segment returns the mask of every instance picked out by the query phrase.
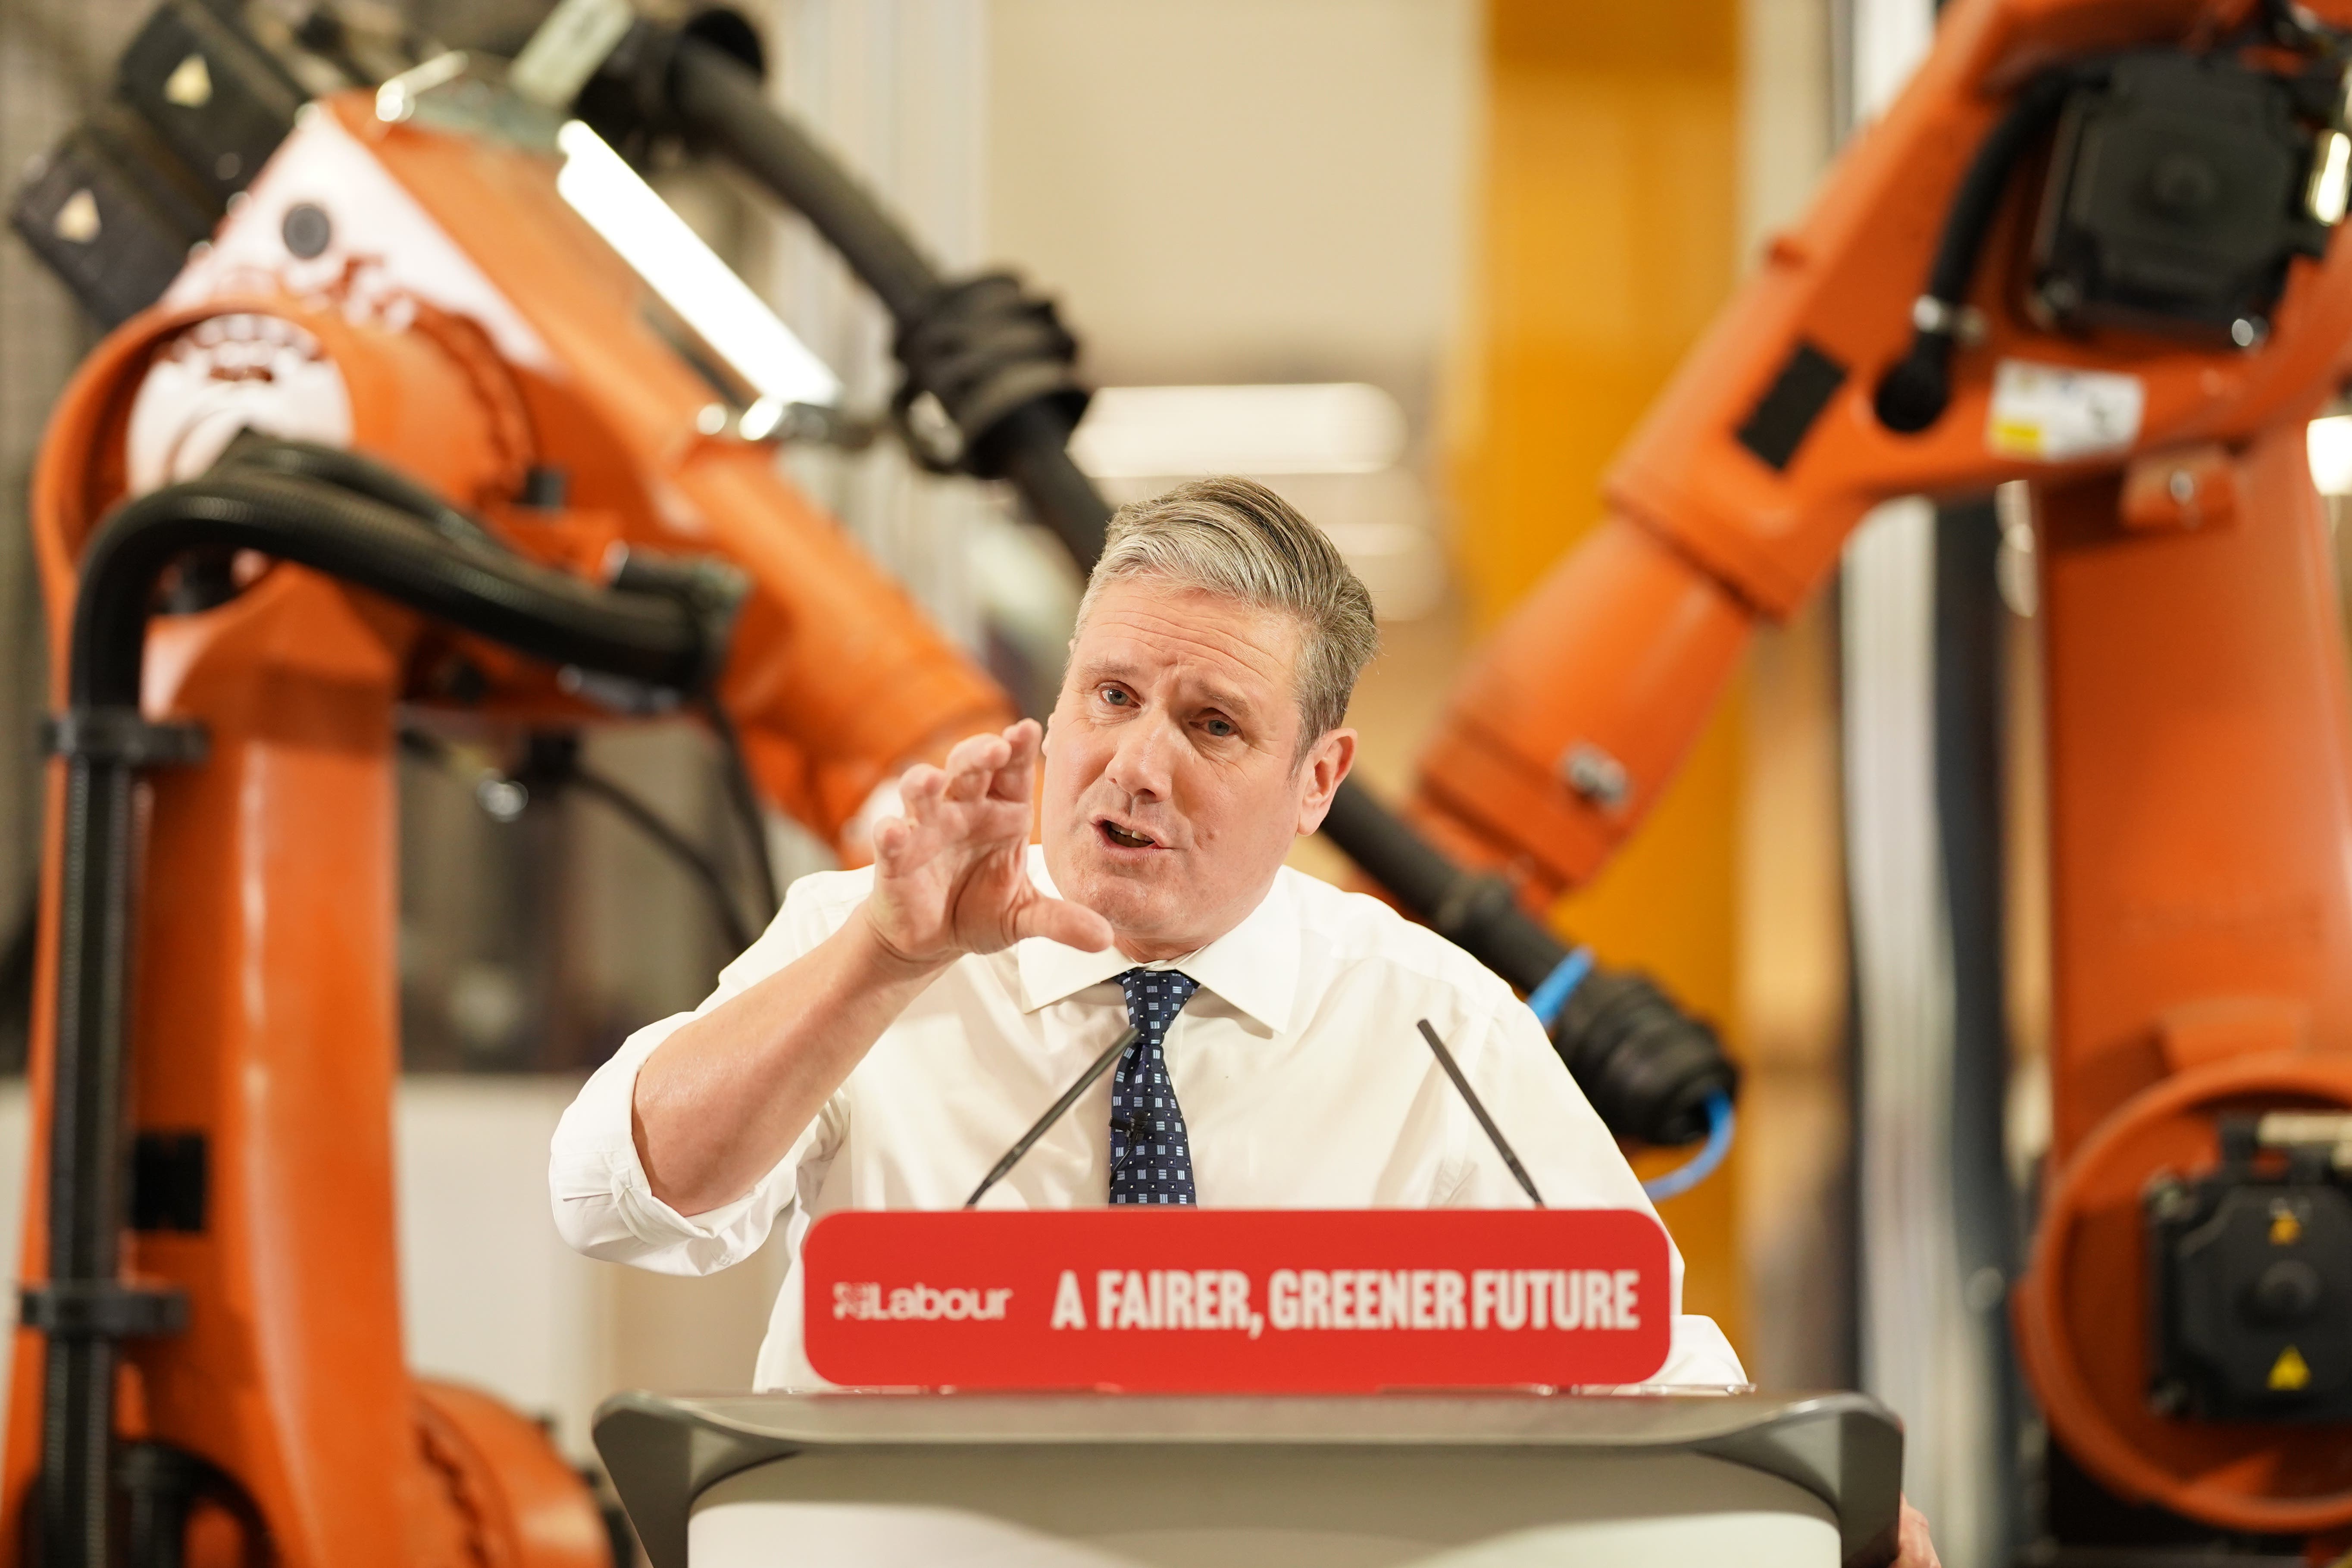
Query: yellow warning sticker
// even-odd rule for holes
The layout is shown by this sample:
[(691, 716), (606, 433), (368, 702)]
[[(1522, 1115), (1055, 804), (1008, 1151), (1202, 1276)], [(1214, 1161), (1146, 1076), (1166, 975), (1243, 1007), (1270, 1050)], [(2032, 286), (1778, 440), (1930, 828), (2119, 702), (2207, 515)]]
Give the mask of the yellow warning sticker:
[(2293, 1246), (2301, 1239), (2303, 1228), (2299, 1219), (2284, 1202), (2273, 1205), (2268, 1237), (2270, 1244), (2275, 1246)]
[(1995, 456), (2032, 461), (2062, 462), (2123, 452), (2133, 446), (2140, 430), (2146, 395), (2145, 384), (2138, 376), (2006, 359), (1996, 364), (1986, 432), (1987, 447)]
[(2291, 1344), (2283, 1350), (2269, 1372), (2267, 1382), (2271, 1391), (2295, 1392), (2305, 1388), (2311, 1381), (2310, 1368), (2296, 1348)]

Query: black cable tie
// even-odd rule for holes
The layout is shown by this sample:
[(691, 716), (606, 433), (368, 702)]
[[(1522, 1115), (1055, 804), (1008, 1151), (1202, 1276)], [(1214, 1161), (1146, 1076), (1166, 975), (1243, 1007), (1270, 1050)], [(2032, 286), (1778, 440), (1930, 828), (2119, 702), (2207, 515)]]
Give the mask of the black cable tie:
[(210, 740), (205, 726), (196, 721), (148, 720), (135, 709), (124, 707), (79, 708), (43, 717), (39, 734), (46, 752), (69, 758), (125, 764), (136, 768), (197, 765), (207, 760)]
[(691, 614), (702, 631), (702, 658), (688, 690), (700, 693), (711, 689), (727, 667), (734, 626), (752, 585), (744, 571), (723, 560), (701, 556), (672, 557), (647, 551), (622, 546), (615, 549), (607, 563), (607, 586), (619, 592), (663, 595), (681, 605)]
[(190, 1305), (186, 1292), (179, 1288), (126, 1285), (116, 1280), (25, 1285), (20, 1295), (19, 1323), (55, 1339), (120, 1339), (177, 1336), (187, 1329)]
[[(1090, 396), (1073, 373), (1078, 343), (1060, 321), (1052, 301), (1024, 293), (1015, 276), (995, 271), (940, 287), (900, 328), (894, 347), (907, 374), (891, 405), (891, 415), (916, 461), (935, 472), (961, 471), (981, 478), (1002, 478), (1006, 455), (995, 435), (1009, 417), (1023, 407), (1042, 404), (1056, 411), (1065, 431), (1075, 427)], [(950, 452), (917, 427), (913, 418), (914, 400), (925, 392), (934, 397), (962, 439)]]

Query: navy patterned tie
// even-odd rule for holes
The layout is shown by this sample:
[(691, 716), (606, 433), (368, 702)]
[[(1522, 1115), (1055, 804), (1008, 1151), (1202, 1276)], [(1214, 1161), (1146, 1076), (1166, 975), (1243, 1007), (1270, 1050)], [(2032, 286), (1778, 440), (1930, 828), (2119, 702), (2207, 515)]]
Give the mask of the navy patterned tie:
[(1109, 1202), (1114, 1205), (1194, 1205), (1195, 1196), (1187, 1129), (1164, 1062), (1163, 1048), (1171, 1025), (1197, 988), (1197, 982), (1178, 971), (1157, 971), (1138, 967), (1119, 974), (1130, 1026), (1139, 1032), (1115, 1068), (1111, 1103)]

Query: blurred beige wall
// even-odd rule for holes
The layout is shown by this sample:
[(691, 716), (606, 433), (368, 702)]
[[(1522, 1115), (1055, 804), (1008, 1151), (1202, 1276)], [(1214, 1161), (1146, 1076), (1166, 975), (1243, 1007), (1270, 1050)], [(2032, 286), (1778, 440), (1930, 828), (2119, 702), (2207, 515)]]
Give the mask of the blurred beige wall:
[(1451, 342), (1461, 303), (1482, 70), (1479, 6), (1465, 0), (1190, 0), (1182, 6), (1107, 0), (993, 0), (989, 16), (985, 250), (1057, 292), (1088, 348), (1087, 371), (1105, 384), (1365, 379), (1388, 386), (1416, 414)]
[[(1832, 604), (1825, 593), (1786, 626), (1763, 628), (1749, 660), (1746, 704), (1747, 758), (1740, 804), (1738, 1005), (1748, 1076), (1742, 1089), (1742, 1182), (1736, 1224), (1749, 1307), (1748, 1371), (1759, 1383), (1784, 1387), (1844, 1386), (1853, 1381), (1851, 1142), (1846, 1034), (1847, 946), (1839, 769), (1837, 643)], [(1744, 0), (1741, 7), (1740, 242), (1743, 263), (1753, 266), (1771, 236), (1798, 223), (1834, 150), (1832, 0)]]
[[(1179, 6), (1119, 0), (994, 0), (989, 8), (985, 253), (1055, 294), (1087, 350), (1081, 371), (1098, 386), (1365, 381), (1394, 398), (1406, 431), (1401, 459), (1381, 472), (1257, 472), (1238, 459), (1223, 465), (1264, 479), (1326, 529), (1369, 587), (1384, 621), (1419, 621), (1449, 609), (1444, 514), (1431, 464), (1462, 311), (1483, 93), (1482, 8), (1469, 0), (1208, 0)], [(1155, 494), (1189, 475), (1126, 473), (1104, 486), (1115, 502)], [(1358, 721), (1379, 722), (1376, 680)]]

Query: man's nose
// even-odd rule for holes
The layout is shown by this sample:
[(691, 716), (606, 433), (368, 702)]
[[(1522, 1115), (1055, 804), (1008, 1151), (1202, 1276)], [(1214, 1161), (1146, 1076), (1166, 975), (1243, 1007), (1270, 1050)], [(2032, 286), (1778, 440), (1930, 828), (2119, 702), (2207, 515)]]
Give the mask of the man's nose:
[(1169, 799), (1173, 748), (1178, 741), (1169, 721), (1150, 712), (1118, 728), (1118, 740), (1106, 775), (1113, 786), (1132, 798)]

